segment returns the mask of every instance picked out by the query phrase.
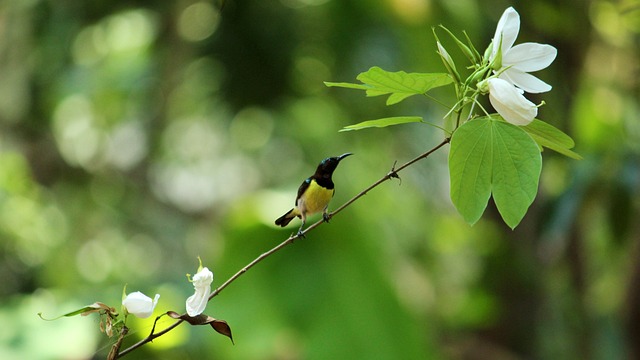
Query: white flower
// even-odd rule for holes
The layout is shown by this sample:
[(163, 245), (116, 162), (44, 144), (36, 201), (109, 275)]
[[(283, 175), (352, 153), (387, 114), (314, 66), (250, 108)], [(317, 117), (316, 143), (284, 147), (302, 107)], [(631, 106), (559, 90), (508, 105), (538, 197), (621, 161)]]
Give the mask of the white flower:
[(192, 317), (199, 315), (203, 312), (206, 307), (211, 290), (211, 284), (213, 280), (213, 273), (206, 267), (199, 270), (193, 277), (191, 281), (195, 289), (195, 293), (186, 300), (186, 304), (187, 314)]
[(123, 299), (122, 303), (128, 313), (132, 314), (140, 318), (146, 318), (152, 315), (152, 314), (160, 296), (158, 293), (153, 300), (149, 297), (138, 291), (129, 294)]
[(507, 122), (520, 126), (525, 126), (532, 122), (537, 115), (537, 106), (523, 96), (523, 91), (517, 88), (507, 81), (499, 78), (491, 78), (486, 81), (489, 92), (489, 98), (490, 102), (494, 108)]
[(554, 60), (557, 54), (557, 49), (551, 45), (535, 43), (525, 43), (514, 46), (513, 45), (518, 35), (520, 26), (520, 17), (516, 10), (509, 6), (505, 11), (499, 21), (492, 42), (492, 52), (490, 56), (491, 63), (501, 52), (502, 58), (497, 60), (501, 64), (501, 68), (495, 71), (501, 79), (505, 80), (525, 91), (531, 93), (539, 93), (551, 90), (551, 86), (529, 73), (543, 69), (550, 65)]

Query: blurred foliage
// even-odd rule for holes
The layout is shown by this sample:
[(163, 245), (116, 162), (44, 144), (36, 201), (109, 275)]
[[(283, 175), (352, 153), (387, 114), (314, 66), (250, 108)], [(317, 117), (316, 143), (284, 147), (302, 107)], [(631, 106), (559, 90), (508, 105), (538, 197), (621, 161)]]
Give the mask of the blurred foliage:
[[(59, 315), (97, 301), (119, 306), (123, 286), (161, 296), (156, 313), (171, 310), (182, 312), (192, 288), (183, 274), (195, 272), (198, 255), (215, 273), (214, 287), (295, 230), (275, 228), (273, 220), (291, 207), (297, 186), (325, 156), (355, 152), (334, 174), (337, 190), (332, 209), (386, 173), (396, 160), (402, 162), (437, 144), (443, 137), (437, 129), (417, 123), (394, 128), (337, 133), (342, 127), (369, 119), (411, 114), (438, 122), (445, 111), (435, 103), (415, 97), (388, 108), (382, 98), (366, 98), (356, 92), (324, 87), (323, 81), (353, 81), (357, 74), (377, 65), (390, 71), (425, 72), (443, 71), (430, 27), (443, 24), (456, 33), (466, 29), (477, 47), (488, 45), (502, 10), (513, 4), (523, 17), (520, 39), (556, 45), (559, 59), (539, 76), (554, 87), (538, 116), (572, 135), (584, 160), (575, 162), (546, 150), (539, 195), (520, 226), (512, 231), (502, 224), (495, 209), (470, 228), (450, 205), (445, 150), (411, 167), (396, 181), (384, 184), (308, 236), (255, 267), (208, 304), (207, 314), (230, 323), (236, 344), (206, 328), (182, 326), (127, 356), (132, 359), (315, 359), (532, 358), (595, 359), (640, 357), (640, 128), (639, 82), (640, 4), (634, 0), (503, 1), (395, 0), (254, 0), (108, 1), (5, 0), (0, 3), (0, 274), (0, 359), (105, 358), (111, 343), (98, 331), (98, 318), (73, 318), (44, 323), (36, 314)], [(135, 319), (125, 346), (147, 335), (153, 321)], [(436, 95), (447, 102), (451, 95), (444, 90)]]

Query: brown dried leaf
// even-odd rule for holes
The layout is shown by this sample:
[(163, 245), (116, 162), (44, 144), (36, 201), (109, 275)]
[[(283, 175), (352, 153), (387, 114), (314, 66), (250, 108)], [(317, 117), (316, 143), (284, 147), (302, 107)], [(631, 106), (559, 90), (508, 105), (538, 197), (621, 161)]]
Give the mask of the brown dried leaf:
[(174, 311), (167, 311), (166, 315), (167, 314), (170, 317), (174, 319), (180, 319), (181, 317), (181, 315)]
[(216, 320), (214, 319), (210, 324), (214, 330), (221, 334), (226, 336), (229, 337), (232, 342), (233, 345), (234, 343), (230, 327), (225, 320)]
[(217, 332), (230, 338), (233, 344), (234, 343), (231, 330), (229, 326), (226, 321), (222, 320), (218, 320), (212, 317), (205, 314), (201, 314), (197, 316), (192, 317), (187, 314), (179, 314), (173, 311), (169, 311), (165, 314), (174, 319), (180, 319), (185, 321), (194, 326), (199, 325), (205, 325), (210, 324), (213, 329)]
[(201, 314), (197, 316), (193, 317), (192, 317), (187, 314), (179, 314), (173, 311), (169, 311), (168, 310), (167, 315), (175, 319), (180, 319), (185, 321), (192, 325), (205, 325), (207, 324), (214, 319), (204, 314)]

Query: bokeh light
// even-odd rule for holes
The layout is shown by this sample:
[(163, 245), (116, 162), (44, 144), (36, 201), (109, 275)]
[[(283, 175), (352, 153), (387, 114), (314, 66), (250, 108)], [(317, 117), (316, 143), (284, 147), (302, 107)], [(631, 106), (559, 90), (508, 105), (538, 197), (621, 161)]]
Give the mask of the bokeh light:
[[(385, 1), (311, 0), (190, 0), (150, 2), (57, 2), (37, 0), (0, 1), (0, 279), (0, 359), (105, 358), (114, 340), (99, 332), (99, 316), (73, 317), (47, 322), (36, 316), (54, 317), (98, 301), (120, 308), (122, 289), (162, 295), (155, 315), (171, 310), (183, 313), (185, 300), (194, 290), (184, 274), (196, 272), (199, 257), (214, 273), (214, 288), (297, 230), (299, 219), (282, 229), (273, 220), (293, 207), (298, 187), (325, 157), (354, 152), (335, 172), (336, 194), (328, 209), (334, 209), (402, 163), (443, 141), (440, 127), (446, 108), (426, 97), (416, 96), (393, 106), (359, 91), (326, 87), (324, 81), (357, 82), (356, 76), (375, 65), (389, 71), (444, 72), (431, 31), (441, 23), (463, 39), (463, 29), (482, 53), (506, 4), (500, 1), (389, 0)], [(572, 161), (546, 150), (538, 196), (520, 226), (513, 231), (503, 226), (492, 202), (476, 226), (466, 224), (450, 202), (447, 147), (401, 172), (401, 178), (384, 183), (302, 239), (256, 265), (209, 303), (205, 314), (230, 322), (236, 345), (206, 327), (181, 327), (129, 354), (127, 358), (314, 359), (532, 358), (569, 359), (637, 358), (640, 353), (638, 280), (640, 192), (639, 56), (640, 10), (633, 1), (598, 0), (566, 2), (544, 0), (512, 3), (522, 16), (519, 40), (554, 44), (559, 50), (555, 63), (538, 75), (554, 87), (548, 96), (538, 96), (540, 118), (571, 134), (584, 161)], [(371, 119), (403, 115), (422, 116), (426, 123), (338, 133), (345, 126)], [(154, 318), (129, 320), (125, 348), (149, 334)], [(437, 32), (455, 61), (467, 61), (447, 34)], [(429, 93), (445, 105), (453, 104), (452, 88)], [(173, 323), (164, 316), (157, 329)]]

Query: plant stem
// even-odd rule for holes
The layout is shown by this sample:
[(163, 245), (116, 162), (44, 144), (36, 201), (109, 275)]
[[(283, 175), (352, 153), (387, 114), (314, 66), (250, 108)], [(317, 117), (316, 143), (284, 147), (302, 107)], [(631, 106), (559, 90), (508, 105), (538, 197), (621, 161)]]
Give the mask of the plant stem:
[[(412, 165), (418, 161), (427, 157), (450, 142), (450, 138), (448, 136), (439, 144), (395, 169), (395, 164), (387, 174), (363, 190), (332, 212), (328, 214), (329, 219), (343, 210), (357, 200), (382, 183), (393, 178), (399, 178), (398, 172)], [(294, 233), (284, 241), (268, 251), (263, 253), (256, 258), (237, 272), (212, 292), (207, 300), (210, 300), (254, 266), (293, 242), (295, 240), (305, 235), (322, 224), (325, 220), (320, 220), (309, 226), (299, 235)], [(179, 320), (168, 327), (157, 333), (154, 333), (155, 329), (155, 324), (150, 334), (146, 337), (118, 354), (116, 359), (125, 355), (160, 336), (170, 331), (182, 323), (184, 320)]]

